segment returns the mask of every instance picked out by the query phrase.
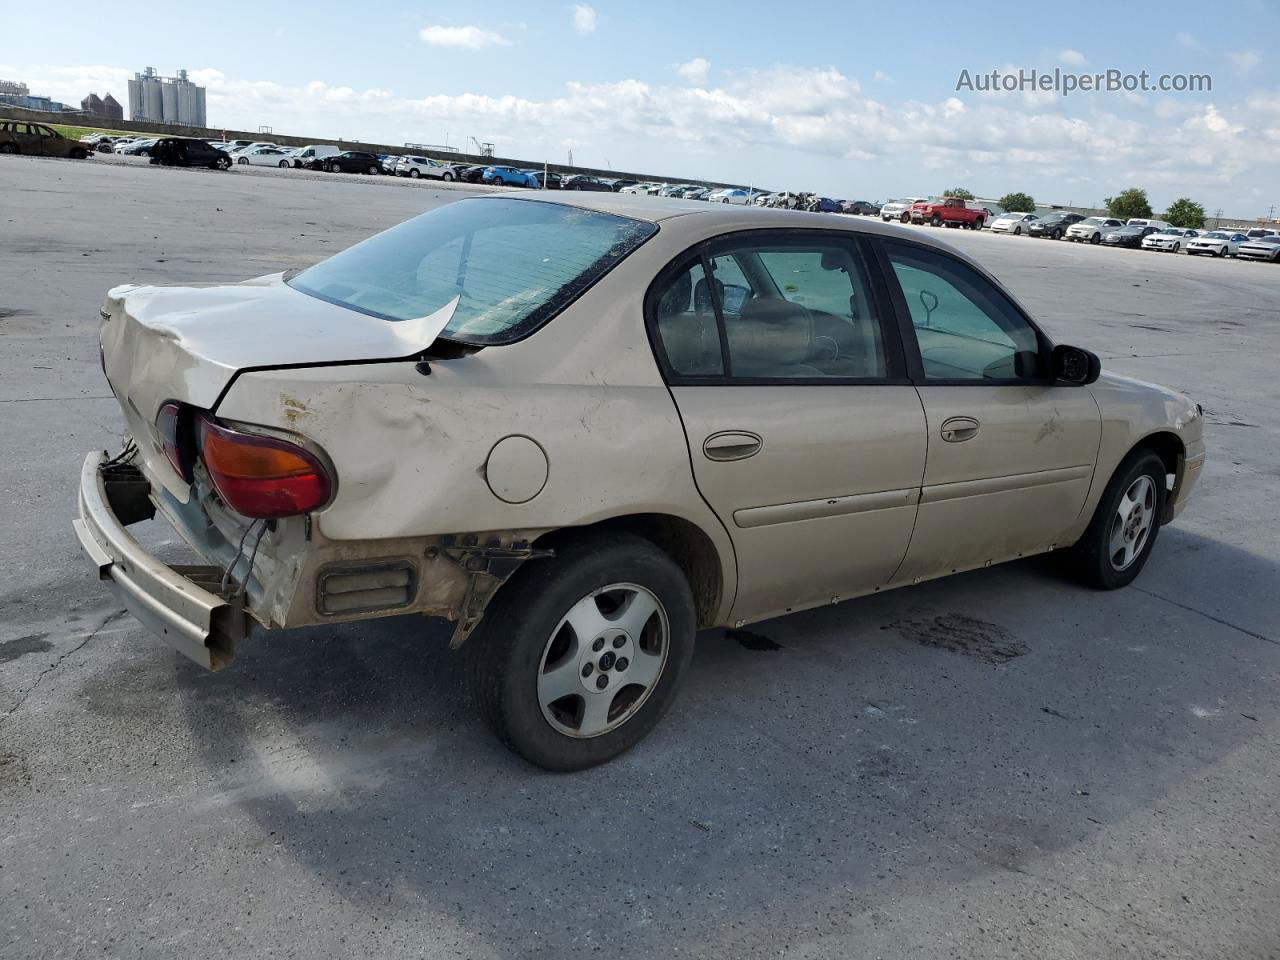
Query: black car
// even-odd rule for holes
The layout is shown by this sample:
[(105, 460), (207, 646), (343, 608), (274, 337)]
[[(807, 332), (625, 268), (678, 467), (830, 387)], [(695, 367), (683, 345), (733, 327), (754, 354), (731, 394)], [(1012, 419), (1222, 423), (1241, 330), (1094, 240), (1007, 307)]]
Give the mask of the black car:
[(478, 183), (482, 182), (483, 174), (488, 167), (482, 165), (478, 166), (465, 166), (456, 168), (457, 178), (460, 181), (470, 183)]
[(614, 188), (611, 184), (597, 177), (586, 175), (573, 175), (562, 180), (561, 189), (568, 190), (605, 192), (612, 192)]
[(1104, 233), (1101, 241), (1104, 245), (1130, 247), (1139, 247), (1143, 238), (1152, 233), (1156, 233), (1158, 228), (1150, 226), (1135, 226), (1117, 228)]
[(843, 202), (841, 212), (849, 214), (877, 216), (880, 212), (880, 205), (867, 201), (857, 200)]
[(228, 154), (203, 140), (184, 138), (160, 138), (150, 149), (150, 163), (169, 166), (203, 166), (211, 169), (228, 170), (233, 162)]
[(1050, 213), (1041, 219), (1032, 221), (1027, 230), (1029, 236), (1037, 238), (1062, 239), (1068, 227), (1084, 219), (1084, 215), (1072, 213)]
[(376, 175), (381, 172), (381, 166), (378, 157), (372, 153), (357, 151), (348, 151), (324, 159), (323, 169), (327, 172), (362, 173)]

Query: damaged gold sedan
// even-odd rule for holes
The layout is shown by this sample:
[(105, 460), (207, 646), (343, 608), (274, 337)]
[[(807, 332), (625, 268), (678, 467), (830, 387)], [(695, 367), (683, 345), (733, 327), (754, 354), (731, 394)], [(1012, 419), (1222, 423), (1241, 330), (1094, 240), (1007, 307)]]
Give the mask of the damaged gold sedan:
[[(741, 624), (1051, 550), (1067, 548), (1082, 579), (1108, 589), (1131, 582), (1149, 557), (1159, 529), (1182, 509), (1204, 461), (1200, 408), (1182, 395), (1101, 372), (1093, 353), (1051, 342), (1010, 294), (981, 267), (938, 240), (890, 226), (811, 214), (601, 194), (466, 198), (404, 223), (301, 272), (212, 287), (116, 287), (102, 308), (102, 363), (127, 425), (124, 451), (86, 458), (75, 525), (84, 549), (130, 611), (161, 639), (211, 669), (225, 665), (253, 623), (272, 629), (411, 613), (452, 619), (481, 713), (503, 741), (537, 765), (567, 771), (606, 761), (645, 737), (673, 701), (699, 628)], [(206, 561), (202, 566), (169, 567), (148, 554), (125, 528), (159, 512)]]

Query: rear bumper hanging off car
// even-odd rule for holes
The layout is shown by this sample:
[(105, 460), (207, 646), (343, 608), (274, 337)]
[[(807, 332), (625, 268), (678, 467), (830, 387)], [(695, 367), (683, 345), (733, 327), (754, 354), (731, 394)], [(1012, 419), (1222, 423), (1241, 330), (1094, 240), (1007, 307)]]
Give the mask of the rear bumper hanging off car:
[(82, 468), (79, 501), (79, 517), (71, 521), (84, 551), (97, 567), (100, 579), (108, 582), (127, 610), (155, 635), (175, 649), (209, 669), (217, 670), (232, 659), (235, 643), (247, 635), (250, 623), (242, 604), (216, 593), (224, 572), (215, 566), (170, 566), (152, 556), (125, 529), (126, 523), (142, 518), (137, 515), (138, 485), (148, 482), (140, 474), (120, 476), (115, 472), (103, 473), (107, 462), (103, 453), (89, 453)]

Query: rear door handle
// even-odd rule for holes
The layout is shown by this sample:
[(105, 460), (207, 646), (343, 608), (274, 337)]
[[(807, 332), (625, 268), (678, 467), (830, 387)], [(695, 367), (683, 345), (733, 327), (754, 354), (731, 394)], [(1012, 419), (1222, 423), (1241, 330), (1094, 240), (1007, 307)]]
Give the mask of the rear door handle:
[(746, 431), (721, 431), (706, 438), (703, 445), (704, 456), (713, 461), (729, 461), (746, 459), (758, 453), (763, 445), (762, 437)]
[(972, 439), (978, 435), (980, 425), (978, 421), (970, 417), (959, 416), (950, 418), (943, 422), (940, 433), (943, 440), (947, 442), (960, 442)]

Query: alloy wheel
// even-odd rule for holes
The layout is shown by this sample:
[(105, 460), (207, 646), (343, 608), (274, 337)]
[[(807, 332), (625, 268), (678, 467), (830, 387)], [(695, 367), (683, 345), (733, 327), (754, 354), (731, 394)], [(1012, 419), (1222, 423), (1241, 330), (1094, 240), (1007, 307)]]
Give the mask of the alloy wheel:
[(548, 639), (541, 657), (537, 678), (537, 698), (544, 718), (557, 732), (578, 739), (594, 738), (619, 728), (640, 709), (656, 687), (667, 664), (670, 630), (666, 611), (656, 595), (637, 583), (614, 583), (594, 591), (571, 606)]
[(1112, 521), (1108, 544), (1108, 554), (1113, 568), (1118, 571), (1126, 570), (1140, 556), (1149, 536), (1155, 516), (1156, 494), (1155, 487), (1150, 477), (1144, 474), (1136, 478), (1122, 497)]

